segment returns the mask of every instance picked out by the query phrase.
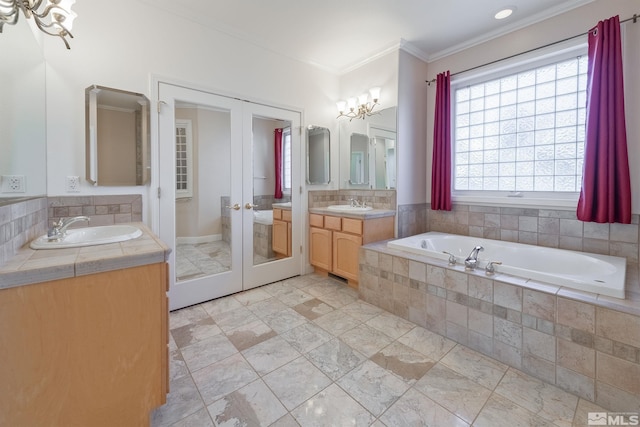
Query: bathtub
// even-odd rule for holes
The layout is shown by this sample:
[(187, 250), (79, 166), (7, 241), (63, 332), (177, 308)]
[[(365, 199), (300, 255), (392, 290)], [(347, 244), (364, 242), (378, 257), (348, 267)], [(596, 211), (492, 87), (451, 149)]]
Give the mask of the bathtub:
[(475, 246), (480, 245), (485, 249), (478, 256), (478, 271), (483, 272), (486, 265), (492, 261), (500, 261), (502, 265), (495, 265), (496, 274), (502, 273), (583, 291), (625, 299), (625, 289), (626, 258), (600, 255), (487, 239), (434, 232), (430, 232), (388, 242), (387, 247), (417, 254), (424, 255), (448, 261), (449, 257), (443, 250), (456, 256), (457, 265), (464, 265), (464, 261)]
[(273, 211), (271, 210), (257, 210), (259, 211), (253, 210), (254, 216), (254, 223), (257, 223), (265, 225), (272, 225), (273, 223)]

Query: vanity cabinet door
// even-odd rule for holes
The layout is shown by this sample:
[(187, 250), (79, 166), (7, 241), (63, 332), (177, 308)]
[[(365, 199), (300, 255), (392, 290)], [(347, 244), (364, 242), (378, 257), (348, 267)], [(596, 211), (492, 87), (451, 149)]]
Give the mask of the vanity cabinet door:
[(333, 271), (334, 273), (351, 281), (358, 282), (359, 261), (358, 259), (359, 249), (362, 244), (362, 236), (358, 235), (349, 234), (342, 232), (333, 232)]
[(332, 231), (314, 227), (310, 227), (310, 264), (324, 271), (331, 271), (332, 263)]
[(280, 220), (273, 218), (272, 243), (272, 248), (274, 252), (280, 255), (285, 256), (291, 256), (290, 247), (290, 234), (289, 230), (290, 226), (290, 223)]

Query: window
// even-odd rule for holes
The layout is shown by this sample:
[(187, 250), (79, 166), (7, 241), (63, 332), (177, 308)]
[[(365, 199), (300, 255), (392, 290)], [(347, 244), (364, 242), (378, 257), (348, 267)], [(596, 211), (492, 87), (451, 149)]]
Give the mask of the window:
[(586, 103), (586, 83), (587, 61), (586, 53), (577, 58), (575, 51), (570, 58), (552, 59), (523, 69), (507, 71), (466, 85), (452, 83), (453, 119), (453, 195), (497, 195), (502, 194), (519, 195), (523, 192), (534, 192), (541, 197), (575, 197), (575, 193), (580, 191), (584, 150)]
[(176, 120), (176, 198), (191, 198), (193, 194), (192, 150), (192, 143), (191, 120)]
[(282, 189), (283, 193), (291, 193), (291, 188), (292, 184), (291, 179), (291, 166), (292, 168), (291, 159), (291, 128), (286, 128), (283, 130), (282, 151), (282, 185)]

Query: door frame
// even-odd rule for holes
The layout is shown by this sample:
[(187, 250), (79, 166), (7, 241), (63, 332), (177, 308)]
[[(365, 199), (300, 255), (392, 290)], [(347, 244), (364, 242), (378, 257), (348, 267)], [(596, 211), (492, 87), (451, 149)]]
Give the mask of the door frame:
[[(298, 217), (297, 226), (292, 229), (292, 258), (296, 266), (294, 275), (305, 274), (310, 271), (306, 254), (306, 240), (304, 231), (307, 225), (307, 221), (303, 215), (308, 198), (302, 177), (302, 165), (304, 154), (302, 137), (304, 118), (304, 109), (275, 103), (268, 104), (263, 101), (255, 100), (236, 94), (202, 85), (184, 81), (161, 75), (150, 74), (150, 91), (152, 102), (155, 106), (155, 114), (151, 114), (151, 176), (149, 187), (149, 197), (147, 210), (149, 221), (149, 226), (156, 235), (160, 235), (160, 199), (161, 195), (160, 178), (160, 122), (159, 118), (163, 102), (159, 97), (159, 85), (163, 83), (198, 91), (203, 91), (210, 94), (249, 102), (253, 104), (290, 111), (299, 115), (299, 129), (292, 129), (298, 136), (298, 144), (292, 143), (292, 159), (299, 159), (292, 166), (292, 176), (297, 178), (297, 186), (292, 186), (292, 193), (298, 194), (299, 202), (296, 207), (292, 207), (292, 214)], [(169, 263), (170, 269), (169, 275), (173, 284), (175, 280), (174, 261)], [(271, 281), (280, 280), (269, 275), (266, 279)], [(173, 252), (169, 257), (169, 261), (176, 259)], [(246, 288), (248, 289), (261, 285), (255, 284)], [(170, 246), (170, 251), (174, 252), (174, 248)], [(178, 307), (171, 307), (172, 310)]]

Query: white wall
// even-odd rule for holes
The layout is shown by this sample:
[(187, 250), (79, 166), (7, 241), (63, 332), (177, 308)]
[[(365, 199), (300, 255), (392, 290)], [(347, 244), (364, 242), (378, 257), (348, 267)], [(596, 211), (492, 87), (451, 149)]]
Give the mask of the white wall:
[[(335, 101), (338, 97), (338, 77), (310, 66), (273, 53), (160, 10), (155, 10), (136, 0), (113, 0), (109, 1), (82, 1), (73, 5), (78, 17), (74, 22), (71, 50), (66, 50), (60, 40), (52, 37), (45, 39), (44, 51), (47, 62), (47, 154), (48, 196), (65, 195), (64, 183), (67, 175), (84, 176), (84, 89), (92, 83), (146, 94), (150, 99), (153, 91), (150, 85), (152, 75), (162, 76), (213, 90), (217, 93), (234, 95), (254, 101), (261, 101), (278, 106), (289, 106), (304, 110), (303, 125), (312, 124), (331, 128), (334, 124)], [(148, 187), (91, 187), (83, 183), (81, 194), (101, 194), (148, 193)], [(152, 99), (152, 115), (157, 107)]]
[[(456, 54), (428, 64), (428, 79), (434, 78), (438, 73), (448, 70), (454, 73), (497, 60), (586, 32), (600, 21), (619, 14), (622, 20), (630, 17), (639, 12), (640, 2), (636, 0), (597, 0), (597, 1), (507, 35), (468, 49)], [(640, 25), (631, 23), (623, 24), (625, 44), (624, 60), (625, 64), (625, 94), (629, 161), (631, 169), (632, 207), (633, 213), (640, 213), (640, 168), (634, 167), (640, 163), (640, 88), (640, 80), (637, 75), (637, 71), (640, 66)], [(428, 93), (427, 136), (427, 163), (428, 167), (427, 180), (427, 199), (430, 200), (431, 163), (433, 130), (433, 110), (435, 102), (435, 86), (432, 85)], [(406, 93), (400, 93), (402, 98)]]
[(425, 82), (427, 73), (427, 63), (401, 50), (400, 57), (398, 91), (398, 121), (397, 144), (398, 167), (397, 176), (397, 205), (418, 204), (427, 202), (427, 184), (431, 179), (424, 176), (427, 171), (426, 158), (426, 122), (424, 118), (427, 113), (427, 86)]

